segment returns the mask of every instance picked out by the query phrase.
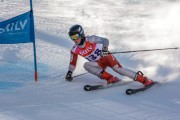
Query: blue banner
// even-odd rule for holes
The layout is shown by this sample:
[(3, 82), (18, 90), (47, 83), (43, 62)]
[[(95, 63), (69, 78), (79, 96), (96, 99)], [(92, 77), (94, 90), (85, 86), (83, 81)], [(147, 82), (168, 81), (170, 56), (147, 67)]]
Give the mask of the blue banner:
[(10, 19), (2, 22), (0, 22), (0, 44), (8, 44), (25, 43), (33, 42), (35, 41), (34, 32), (34, 24), (32, 11), (30, 11), (25, 13)]

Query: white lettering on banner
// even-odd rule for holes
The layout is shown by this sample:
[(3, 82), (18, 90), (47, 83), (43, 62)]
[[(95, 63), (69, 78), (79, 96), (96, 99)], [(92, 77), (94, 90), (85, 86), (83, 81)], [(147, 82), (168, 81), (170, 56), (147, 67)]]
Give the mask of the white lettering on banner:
[(13, 32), (17, 31), (24, 30), (25, 27), (28, 21), (27, 19), (23, 21), (20, 21), (12, 23), (7, 24), (5, 28), (0, 28), (0, 34), (4, 33), (5, 32)]
[(86, 54), (92, 50), (93, 49), (92, 46), (87, 47), (84, 51), (83, 49), (79, 54), (82, 55)]

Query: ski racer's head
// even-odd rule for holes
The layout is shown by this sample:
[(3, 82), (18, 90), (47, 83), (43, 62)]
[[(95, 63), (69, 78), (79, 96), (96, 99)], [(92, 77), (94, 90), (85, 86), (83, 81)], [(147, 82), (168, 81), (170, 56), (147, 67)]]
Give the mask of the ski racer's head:
[(84, 44), (85, 40), (84, 31), (82, 27), (83, 26), (77, 25), (73, 25), (69, 30), (68, 35), (69, 33), (69, 37), (72, 38), (70, 39), (74, 41), (76, 45), (82, 46)]

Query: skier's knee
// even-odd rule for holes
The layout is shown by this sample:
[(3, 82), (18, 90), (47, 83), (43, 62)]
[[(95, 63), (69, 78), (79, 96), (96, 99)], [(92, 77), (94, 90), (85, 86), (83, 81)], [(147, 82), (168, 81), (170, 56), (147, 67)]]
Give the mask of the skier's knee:
[(85, 62), (83, 66), (86, 71), (90, 70), (87, 68), (89, 68), (88, 65), (89, 67), (89, 62)]

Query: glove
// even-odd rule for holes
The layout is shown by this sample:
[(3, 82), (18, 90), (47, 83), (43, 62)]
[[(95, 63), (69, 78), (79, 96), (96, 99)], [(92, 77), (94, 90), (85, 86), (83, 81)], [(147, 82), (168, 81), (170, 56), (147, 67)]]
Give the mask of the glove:
[(72, 81), (73, 80), (72, 73), (71, 71), (68, 71), (66, 75), (66, 81)]
[(101, 58), (102, 57), (108, 56), (108, 51), (107, 47), (103, 47), (101, 54)]

